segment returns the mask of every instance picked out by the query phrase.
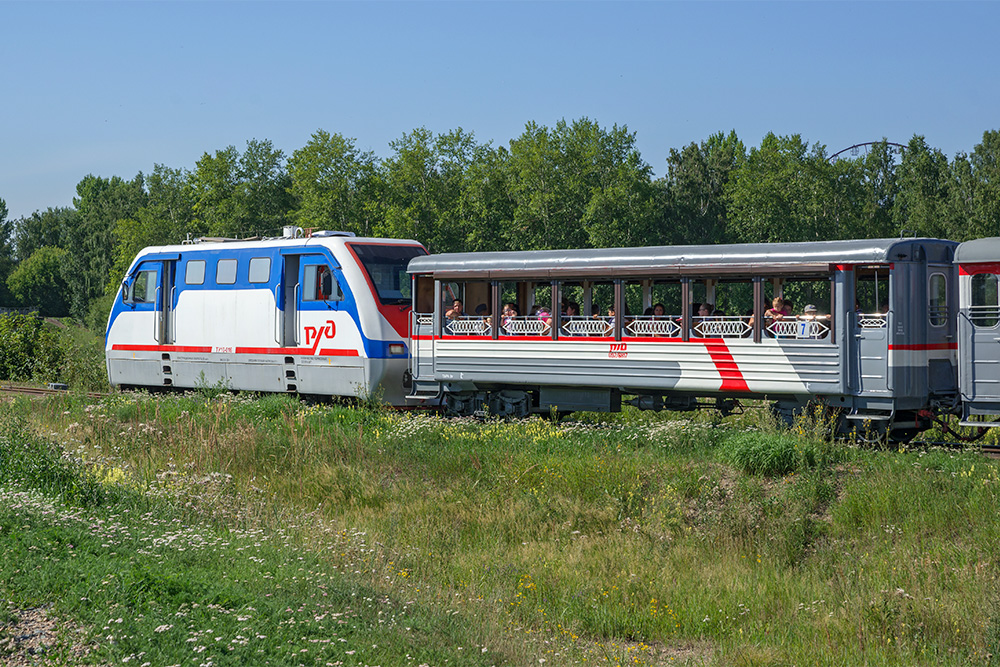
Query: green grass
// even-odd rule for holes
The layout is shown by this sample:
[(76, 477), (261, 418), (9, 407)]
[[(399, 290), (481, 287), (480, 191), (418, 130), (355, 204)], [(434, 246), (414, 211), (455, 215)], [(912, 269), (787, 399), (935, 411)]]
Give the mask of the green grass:
[[(96, 580), (116, 571), (131, 573), (127, 590), (153, 590), (173, 615), (181, 609), (171, 590), (202, 610), (221, 595), (233, 615), (248, 604), (261, 612), (254, 632), (282, 639), (268, 655), (274, 665), (295, 657), (284, 649), (316, 646), (281, 634), (284, 609), (298, 610), (321, 581), (338, 608), (357, 615), (357, 654), (329, 654), (332, 662), (359, 664), (451, 664), (483, 663), (544, 664), (872, 665), (989, 663), (1000, 642), (997, 498), (1000, 479), (996, 463), (972, 453), (869, 451), (823, 440), (824, 424), (804, 422), (780, 431), (761, 410), (721, 420), (715, 414), (580, 416), (577, 421), (474, 422), (361, 407), (303, 405), (286, 397), (209, 396), (198, 392), (183, 396), (116, 395), (94, 403), (75, 396), (6, 408), (13, 430), (33, 430), (87, 464), (68, 467), (69, 485), (52, 486), (20, 473), (7, 476), (120, 522), (134, 516), (130, 536), (195, 525), (219, 551), (183, 552), (161, 570), (130, 539)], [(3, 576), (7, 596), (54, 600), (99, 635), (112, 627), (72, 601), (76, 591), (45, 599), (42, 586)], [(166, 615), (123, 634), (141, 636), (166, 623), (176, 627), (156, 642), (177, 643), (188, 661), (196, 622), (183, 630)], [(236, 555), (244, 534), (262, 536), (259, 564)], [(133, 592), (132, 601), (105, 601), (153, 618)], [(378, 621), (405, 611), (408, 619), (389, 628)], [(288, 595), (271, 612), (266, 595)], [(283, 576), (280, 591), (261, 576)], [(42, 518), (30, 538), (45, 539)], [(37, 440), (36, 451), (58, 452)], [(374, 643), (382, 653), (360, 653)], [(198, 617), (211, 627), (225, 621)]]

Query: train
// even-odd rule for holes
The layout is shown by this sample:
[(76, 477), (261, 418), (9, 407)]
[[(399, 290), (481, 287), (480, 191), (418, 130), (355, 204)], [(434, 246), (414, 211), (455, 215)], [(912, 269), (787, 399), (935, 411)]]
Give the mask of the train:
[(364, 238), (341, 232), (303, 233), (299, 227), (288, 227), (281, 238), (254, 240), (203, 239), (193, 243), (145, 248), (135, 257), (118, 291), (109, 318), (105, 341), (107, 373), (112, 385), (127, 388), (180, 388), (220, 387), (237, 390), (380, 399), (394, 405), (406, 404), (401, 378), (408, 370), (408, 330), (412, 283), (406, 271), (409, 260), (428, 251), (416, 241)]
[[(356, 238), (333, 231), (258, 241), (202, 243), (146, 249), (138, 255), (123, 282), (109, 320), (106, 344), (109, 379), (115, 386), (188, 387), (215, 381), (234, 389), (339, 396), (372, 396), (396, 406), (439, 406), (450, 414), (509, 417), (582, 411), (619, 411), (624, 403), (651, 410), (731, 409), (740, 399), (763, 399), (787, 422), (816, 404), (836, 415), (837, 429), (906, 441), (944, 415), (956, 415), (962, 425), (991, 426), (1000, 415), (1000, 238), (958, 242), (928, 238), (865, 239), (816, 242), (428, 254), (416, 241)], [(254, 279), (253, 262), (268, 261)], [(330, 279), (336, 299), (321, 290)], [(235, 265), (225, 275), (221, 263)]]

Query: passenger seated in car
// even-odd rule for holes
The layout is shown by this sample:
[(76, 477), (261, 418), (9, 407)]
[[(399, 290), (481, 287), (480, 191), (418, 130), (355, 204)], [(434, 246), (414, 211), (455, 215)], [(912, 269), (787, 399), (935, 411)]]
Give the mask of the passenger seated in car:
[(547, 335), (551, 333), (552, 319), (552, 315), (548, 307), (542, 306), (538, 309), (536, 316), (538, 320), (544, 323), (544, 327), (540, 335)]
[(459, 299), (454, 299), (453, 301), (452, 308), (445, 312), (445, 317), (452, 320), (458, 319), (464, 315), (463, 308), (463, 302)]
[(509, 329), (511, 325), (516, 319), (520, 315), (519, 310), (516, 304), (512, 302), (508, 302), (504, 306), (502, 313), (501, 326), (501, 333), (509, 335), (510, 333)]
[(781, 297), (775, 297), (772, 301), (772, 307), (765, 311), (765, 318), (772, 320), (779, 320), (791, 314), (791, 311), (787, 308), (785, 300)]
[(698, 307), (697, 316), (693, 319), (694, 323), (693, 328), (694, 332), (703, 337), (710, 334), (711, 326), (705, 323), (712, 321), (715, 308), (713, 303), (705, 302)]

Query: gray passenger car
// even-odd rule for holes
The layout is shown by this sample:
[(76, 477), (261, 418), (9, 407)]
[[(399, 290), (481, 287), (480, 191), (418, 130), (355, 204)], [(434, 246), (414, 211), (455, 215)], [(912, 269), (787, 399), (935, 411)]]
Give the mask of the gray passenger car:
[[(958, 401), (954, 242), (934, 239), (882, 239), (795, 243), (444, 254), (417, 257), (407, 266), (414, 279), (411, 343), (412, 397), (442, 398), (450, 411), (459, 414), (525, 415), (534, 412), (619, 409), (623, 395), (642, 408), (691, 409), (710, 398), (724, 408), (737, 398), (767, 398), (788, 418), (814, 400), (838, 409), (844, 429), (855, 425), (905, 438), (928, 426), (931, 411), (954, 411)], [(793, 302), (791, 308), (781, 307), (778, 298)], [(452, 312), (455, 299), (461, 301), (460, 312)]]

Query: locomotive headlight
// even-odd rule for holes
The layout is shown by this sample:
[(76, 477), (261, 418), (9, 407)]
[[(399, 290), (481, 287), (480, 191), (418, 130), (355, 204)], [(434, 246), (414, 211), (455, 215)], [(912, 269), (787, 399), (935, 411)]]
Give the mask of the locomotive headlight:
[(389, 355), (401, 355), (405, 353), (405, 345), (401, 344), (390, 344), (388, 349)]

